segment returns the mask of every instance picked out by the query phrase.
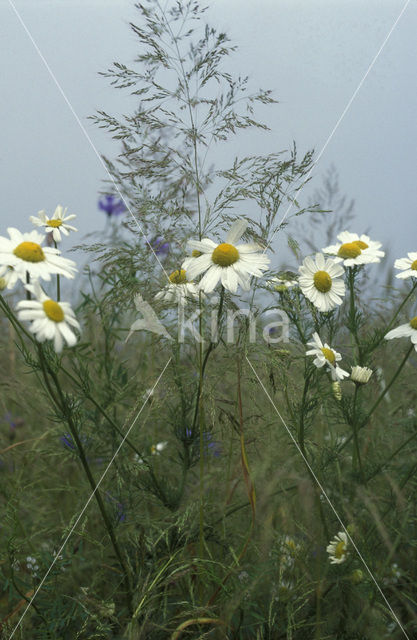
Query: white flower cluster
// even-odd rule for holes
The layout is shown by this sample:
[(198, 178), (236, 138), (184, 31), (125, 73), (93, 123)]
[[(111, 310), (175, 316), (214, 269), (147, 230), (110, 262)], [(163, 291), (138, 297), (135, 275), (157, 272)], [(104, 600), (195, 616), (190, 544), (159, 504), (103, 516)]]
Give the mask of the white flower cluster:
[(37, 226), (44, 227), (45, 233), (51, 233), (56, 247), (42, 246), (47, 236), (37, 231), (22, 233), (14, 227), (7, 228), (9, 238), (0, 236), (0, 290), (13, 288), (19, 281), (23, 283), (28, 293), (28, 299), (19, 301), (16, 305), (18, 320), (30, 322), (29, 330), (34, 334), (38, 342), (52, 339), (56, 353), (61, 353), (65, 342), (68, 346), (74, 346), (77, 340), (74, 330), (81, 328), (69, 303), (50, 298), (43, 290), (39, 280), (51, 281), (51, 276), (73, 278), (77, 268), (74, 262), (61, 256), (56, 244), (61, 241), (60, 231), (68, 236), (69, 231), (77, 230), (66, 223), (77, 216), (73, 214), (66, 216), (66, 210), (59, 205), (50, 220), (44, 211), (40, 211), (37, 218), (31, 215), (30, 220)]
[[(185, 259), (180, 269), (173, 272), (169, 277), (170, 283), (160, 292), (155, 297), (166, 302), (177, 302), (183, 304), (190, 298), (198, 298), (203, 293), (211, 293), (219, 282), (224, 288), (232, 293), (236, 293), (239, 285), (247, 292), (250, 288), (250, 280), (251, 276), (260, 277), (268, 267), (270, 260), (264, 253), (259, 245), (254, 243), (243, 243), (239, 242), (246, 230), (248, 223), (244, 220), (238, 220), (232, 225), (224, 243), (217, 243), (207, 237), (200, 240), (190, 240), (187, 245), (193, 254)], [(199, 276), (203, 276), (197, 285), (193, 280)]]
[(26, 561), (26, 566), (29, 572), (31, 573), (32, 577), (37, 577), (37, 572), (39, 569), (36, 558), (35, 558), (31, 556), (27, 556)]

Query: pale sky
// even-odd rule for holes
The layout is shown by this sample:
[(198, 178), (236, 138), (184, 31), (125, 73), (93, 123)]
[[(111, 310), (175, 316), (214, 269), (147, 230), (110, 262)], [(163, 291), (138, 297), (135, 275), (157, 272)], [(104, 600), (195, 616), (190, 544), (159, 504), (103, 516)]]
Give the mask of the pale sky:
[[(230, 70), (251, 77), (253, 89), (272, 89), (280, 104), (262, 109), (260, 116), (271, 126), (271, 133), (247, 133), (215, 152), (220, 168), (235, 156), (284, 150), (295, 140), (300, 153), (314, 147), (318, 155), (403, 8), (406, 0), (258, 0), (206, 0), (213, 25), (227, 32), (239, 49), (230, 60)], [(7, 0), (0, 0), (0, 49), (2, 64), (0, 87), (2, 205), (0, 234), (4, 236), (6, 227), (13, 225), (24, 231), (32, 228), (27, 218), (42, 209), (52, 212), (59, 202), (78, 215), (77, 225), (82, 235), (104, 227), (104, 214), (96, 210), (96, 200), (106, 173)], [(389, 245), (392, 259), (417, 250), (414, 216), (417, 202), (416, 158), (417, 140), (417, 71), (417, 0), (411, 0), (314, 170), (312, 186), (305, 196), (321, 185), (321, 177), (332, 163), (337, 167), (342, 192), (355, 199), (358, 233), (369, 227), (373, 237)], [(117, 152), (108, 135), (86, 118), (100, 108), (110, 113), (128, 113), (132, 99), (125, 93), (112, 89), (97, 72), (106, 70), (114, 60), (130, 64), (137, 52), (136, 39), (129, 29), (128, 20), (138, 21), (139, 13), (131, 0), (14, 0), (15, 6), (99, 153)]]

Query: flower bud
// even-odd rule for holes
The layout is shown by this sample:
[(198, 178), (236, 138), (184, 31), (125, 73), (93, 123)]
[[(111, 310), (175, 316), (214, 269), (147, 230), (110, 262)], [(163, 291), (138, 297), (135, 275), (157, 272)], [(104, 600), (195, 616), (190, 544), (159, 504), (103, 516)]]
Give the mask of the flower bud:
[(372, 375), (373, 371), (368, 367), (354, 366), (353, 368), (352, 366), (351, 380), (358, 384), (366, 384), (369, 380)]
[(336, 399), (340, 401), (342, 399), (342, 395), (341, 386), (339, 381), (336, 381), (332, 382), (332, 390), (334, 395)]
[(350, 576), (350, 579), (353, 584), (358, 584), (362, 582), (364, 578), (363, 570), (357, 569), (353, 571)]

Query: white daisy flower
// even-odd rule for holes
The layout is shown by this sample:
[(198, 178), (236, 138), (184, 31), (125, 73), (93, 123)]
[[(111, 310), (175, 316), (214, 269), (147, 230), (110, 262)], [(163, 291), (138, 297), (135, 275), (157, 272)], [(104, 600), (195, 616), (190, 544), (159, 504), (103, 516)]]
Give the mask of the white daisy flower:
[(345, 286), (344, 281), (340, 279), (344, 272), (344, 268), (333, 259), (324, 257), (322, 253), (317, 253), (314, 260), (311, 256), (306, 257), (299, 269), (300, 274), (299, 281), (299, 285), (303, 293), (321, 312), (325, 312), (329, 311), (342, 303), (342, 297), (345, 293)]
[(398, 327), (390, 331), (385, 335), (385, 339), (389, 340), (394, 338), (405, 337), (410, 337), (416, 351), (417, 351), (417, 316), (414, 316), (409, 322)]
[(287, 278), (283, 276), (278, 276), (270, 279), (267, 283), (272, 289), (278, 292), (282, 292), (286, 291), (291, 288), (298, 285), (298, 280), (293, 279), (293, 280)]
[(190, 264), (194, 262), (195, 258), (199, 257), (204, 254), (200, 251), (196, 250), (192, 250), (191, 255), (185, 259), (182, 265), (182, 268), (186, 271), (187, 271)]
[(323, 249), (324, 253), (335, 255), (334, 261), (339, 262), (343, 262), (345, 266), (349, 267), (357, 265), (380, 262), (380, 258), (384, 257), (385, 253), (380, 250), (381, 244), (380, 242), (373, 241), (365, 234), (360, 235), (346, 231), (342, 231), (337, 237), (340, 242), (337, 244), (329, 246)]
[(167, 445), (168, 443), (167, 441), (163, 441), (151, 446), (151, 454), (154, 455), (160, 455), (161, 451), (163, 451)]
[(397, 259), (394, 264), (394, 268), (401, 270), (401, 273), (395, 275), (397, 278), (404, 279), (411, 277), (417, 278), (417, 252), (411, 252), (407, 254), (408, 258)]
[(219, 282), (232, 293), (236, 293), (239, 284), (245, 291), (250, 289), (250, 276), (260, 277), (268, 267), (270, 260), (261, 250), (260, 246), (256, 244), (237, 244), (247, 227), (247, 222), (243, 220), (237, 220), (231, 227), (224, 243), (217, 244), (213, 240), (206, 238), (200, 241), (189, 241), (188, 246), (192, 249), (201, 253), (198, 257), (187, 258), (181, 267), (187, 270), (188, 277), (193, 280), (198, 276), (205, 273), (199, 284), (200, 288), (207, 293), (211, 293)]
[(22, 233), (13, 227), (7, 229), (10, 239), (0, 236), (0, 275), (4, 276), (8, 266), (12, 269), (8, 276), (8, 288), (12, 288), (18, 279), (26, 283), (26, 273), (33, 279), (41, 278), (50, 281), (52, 274), (58, 274), (72, 279), (77, 268), (74, 261), (61, 257), (59, 249), (40, 246), (46, 237), (36, 231)]
[(169, 277), (170, 283), (164, 287), (164, 289), (155, 295), (155, 299), (161, 299), (169, 303), (173, 302), (185, 305), (188, 300), (193, 297), (198, 299), (199, 295), (199, 289), (196, 284), (187, 280), (186, 271), (183, 269), (172, 272)]
[(327, 365), (331, 373), (332, 378), (334, 381), (342, 379), (349, 376), (349, 373), (339, 367), (340, 366), (336, 363), (342, 359), (341, 355), (330, 347), (327, 343), (323, 344), (318, 334), (314, 332), (313, 337), (313, 341), (307, 343), (307, 346), (311, 346), (313, 348), (307, 351), (306, 350), (306, 355), (312, 355), (316, 356), (313, 362), (318, 369), (326, 365)]
[(343, 563), (346, 559), (348, 554), (348, 540), (346, 532), (339, 532), (326, 548), (326, 550), (330, 557), (330, 563), (335, 564), (339, 564)]
[(364, 384), (368, 383), (373, 373), (372, 369), (366, 367), (362, 367), (357, 365), (352, 367), (351, 378), (352, 381), (358, 384)]
[(53, 238), (56, 243), (62, 241), (61, 232), (67, 236), (70, 231), (78, 231), (75, 227), (67, 224), (68, 221), (77, 218), (75, 214), (66, 215), (67, 208), (64, 209), (60, 204), (56, 208), (52, 218), (48, 218), (44, 210), (38, 211), (38, 217), (34, 216), (30, 216), (30, 221), (35, 225), (39, 227), (45, 227), (45, 233), (52, 233)]
[(32, 285), (26, 285), (26, 289), (36, 296), (36, 299), (19, 301), (16, 306), (19, 320), (32, 322), (29, 329), (35, 336), (38, 342), (43, 342), (46, 340), (53, 340), (55, 350), (58, 354), (62, 351), (65, 341), (70, 347), (76, 344), (77, 338), (69, 326), (79, 329), (81, 328), (69, 303), (63, 302), (57, 302), (51, 299), (44, 293), (39, 284), (37, 282)]

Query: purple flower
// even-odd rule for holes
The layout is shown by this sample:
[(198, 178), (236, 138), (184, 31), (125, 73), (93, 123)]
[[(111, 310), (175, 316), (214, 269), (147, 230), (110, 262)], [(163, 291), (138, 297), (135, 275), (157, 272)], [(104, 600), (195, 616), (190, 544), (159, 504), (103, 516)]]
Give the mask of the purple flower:
[(146, 241), (149, 248), (152, 248), (154, 253), (158, 256), (165, 256), (169, 253), (170, 247), (169, 242), (165, 242), (163, 236), (154, 236)]
[(123, 503), (120, 502), (115, 498), (108, 492), (105, 493), (107, 502), (113, 504), (115, 512), (117, 522), (124, 522), (126, 519), (126, 514), (125, 509)]
[[(60, 435), (60, 440), (65, 447), (69, 449), (78, 453), (77, 447), (75, 443), (71, 434), (68, 433), (61, 436)], [(88, 439), (85, 435), (80, 435), (80, 438), (81, 442), (84, 446), (88, 444)]]
[(103, 211), (105, 211), (108, 217), (116, 216), (126, 211), (126, 207), (122, 199), (117, 199), (115, 195), (108, 194), (102, 197), (98, 202), (98, 208)]
[(24, 423), (23, 419), (19, 417), (13, 418), (11, 412), (6, 412), (3, 417), (3, 421), (9, 424), (11, 430), (14, 431), (16, 427), (21, 427)]
[(206, 441), (207, 453), (210, 454), (210, 453), (215, 457), (219, 457), (221, 454), (221, 447), (220, 443), (213, 440), (212, 441), (212, 436), (213, 435), (208, 432), (204, 432), (204, 437)]
[(71, 434), (65, 434), (61, 436), (60, 435), (60, 440), (63, 444), (66, 447), (74, 451), (76, 450), (76, 447), (72, 437)]
[[(215, 457), (219, 457), (221, 454), (221, 446), (219, 442), (213, 440), (213, 435), (209, 432), (204, 432), (203, 435), (205, 452), (204, 455), (212, 455)], [(199, 437), (197, 432), (195, 438), (192, 443), (196, 450), (199, 449)], [(185, 432), (186, 438), (188, 440), (192, 440), (192, 433), (191, 429), (187, 428)]]

